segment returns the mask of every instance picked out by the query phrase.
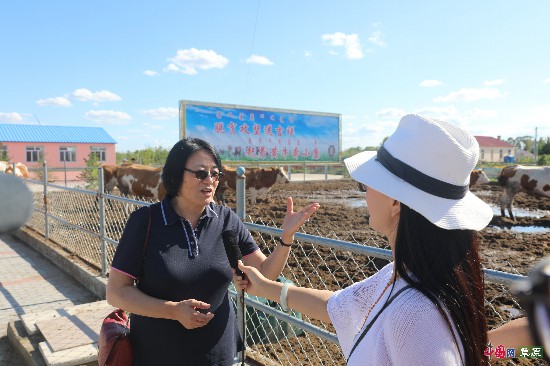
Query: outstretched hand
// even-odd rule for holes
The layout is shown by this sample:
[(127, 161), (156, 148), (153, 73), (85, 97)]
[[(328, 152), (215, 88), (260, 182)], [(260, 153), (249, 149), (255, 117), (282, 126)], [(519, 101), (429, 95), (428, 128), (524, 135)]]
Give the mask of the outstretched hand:
[(305, 222), (310, 219), (315, 212), (319, 209), (320, 205), (319, 203), (312, 203), (307, 206), (296, 212), (293, 211), (293, 202), (292, 197), (287, 197), (287, 209), (284, 220), (283, 225), (283, 232), (281, 238), (286, 243), (290, 243), (294, 240), (294, 235)]

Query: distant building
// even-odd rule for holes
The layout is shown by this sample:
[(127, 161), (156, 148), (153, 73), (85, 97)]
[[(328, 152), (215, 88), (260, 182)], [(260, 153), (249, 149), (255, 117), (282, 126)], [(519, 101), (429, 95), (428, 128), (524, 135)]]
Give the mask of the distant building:
[(479, 159), (480, 162), (503, 162), (511, 160), (515, 155), (515, 146), (505, 141), (501, 140), (501, 135), (496, 138), (488, 136), (475, 136), (480, 148)]
[[(90, 153), (94, 153), (100, 162), (110, 164), (116, 164), (115, 146), (116, 142), (103, 128), (99, 127), (55, 126), (10, 124), (0, 124), (0, 160), (24, 163), (32, 171), (40, 167), (40, 161), (46, 161), (49, 168), (56, 171), (52, 173), (54, 180), (63, 180), (66, 172), (66, 180), (76, 180), (85, 166), (85, 159), (88, 159)], [(30, 178), (36, 177), (31, 174)]]

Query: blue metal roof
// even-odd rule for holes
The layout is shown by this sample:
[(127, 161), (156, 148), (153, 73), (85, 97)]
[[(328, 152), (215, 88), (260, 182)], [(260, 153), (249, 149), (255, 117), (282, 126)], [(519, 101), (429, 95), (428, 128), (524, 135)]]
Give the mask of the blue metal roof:
[(0, 142), (39, 142), (46, 143), (50, 142), (59, 143), (102, 143), (115, 144), (116, 142), (103, 128), (99, 127), (60, 126), (11, 124), (0, 124)]

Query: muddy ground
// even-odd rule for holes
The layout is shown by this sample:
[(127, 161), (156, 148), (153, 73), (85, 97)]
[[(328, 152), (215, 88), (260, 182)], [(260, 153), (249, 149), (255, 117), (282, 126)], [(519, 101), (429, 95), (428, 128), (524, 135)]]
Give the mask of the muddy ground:
[[(368, 227), (368, 209), (364, 203), (364, 193), (358, 191), (356, 183), (350, 179), (341, 181), (299, 182), (274, 186), (269, 195), (260, 196), (256, 207), (248, 206), (246, 213), (252, 221), (280, 227), (286, 210), (285, 197), (292, 195), (296, 210), (311, 202), (319, 202), (322, 206), (313, 219), (304, 226), (305, 233), (382, 247), (388, 249), (386, 239)], [(514, 207), (519, 213), (516, 220), (500, 217), (500, 198), (503, 190), (495, 183), (472, 187), (472, 192), (486, 202), (494, 206), (495, 215), (489, 226), (480, 232), (480, 247), (484, 267), (512, 273), (526, 275), (535, 262), (550, 255), (550, 199), (532, 197), (520, 192), (514, 199)], [(355, 257), (353, 262), (341, 254), (334, 256), (330, 251), (316, 250), (307, 245), (304, 250), (295, 250), (295, 254), (289, 261), (290, 272), (301, 267), (306, 274), (309, 268), (317, 274), (308, 278), (309, 286), (319, 288), (325, 285), (331, 290), (346, 286), (371, 274), (387, 262), (380, 260)], [(326, 365), (340, 359), (339, 350), (312, 337), (306, 342), (297, 338), (276, 344), (255, 345), (265, 354), (284, 363)], [(487, 312), (489, 328), (493, 328), (521, 314), (512, 308), (518, 308), (518, 302), (508, 292), (506, 287), (489, 283), (486, 286)], [(234, 207), (234, 195), (228, 194), (229, 206)], [(544, 364), (531, 361), (527, 363), (515, 360), (515, 364)], [(293, 279), (293, 273), (284, 273)], [(347, 272), (340, 267), (349, 266)], [(361, 261), (366, 265), (361, 269)]]

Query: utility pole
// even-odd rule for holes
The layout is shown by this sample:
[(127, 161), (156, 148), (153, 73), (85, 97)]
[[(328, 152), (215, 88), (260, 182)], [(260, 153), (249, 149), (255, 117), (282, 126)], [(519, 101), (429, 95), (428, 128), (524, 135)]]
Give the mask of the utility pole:
[(534, 148), (535, 164), (538, 162), (538, 144), (537, 129), (539, 128), (535, 127), (535, 133)]

